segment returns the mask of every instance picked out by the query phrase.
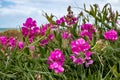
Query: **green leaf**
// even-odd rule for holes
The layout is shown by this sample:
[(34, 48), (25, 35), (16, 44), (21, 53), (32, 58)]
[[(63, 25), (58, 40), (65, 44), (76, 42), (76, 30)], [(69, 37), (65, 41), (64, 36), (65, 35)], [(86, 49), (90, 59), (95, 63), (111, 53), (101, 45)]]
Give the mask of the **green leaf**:
[(26, 54), (30, 55), (29, 47), (26, 47), (25, 50), (24, 50)]
[(70, 28), (70, 32), (71, 32), (74, 38), (78, 38), (77, 30), (78, 31), (77, 29), (78, 23), (78, 22), (72, 26), (74, 27), (72, 28)]
[(90, 5), (90, 14), (94, 16), (95, 16), (94, 9), (92, 5)]
[(118, 13), (119, 15), (118, 11), (116, 11), (115, 20), (116, 23), (118, 19)]
[(120, 73), (117, 72), (117, 65), (113, 65), (115, 66), (110, 67), (112, 66), (109, 66), (111, 71), (116, 78), (120, 77), (119, 73), (120, 75)]
[(49, 17), (47, 13), (45, 13), (45, 16), (48, 21), (54, 25), (55, 23), (55, 21), (53, 21), (53, 17), (55, 17), (51, 14)]

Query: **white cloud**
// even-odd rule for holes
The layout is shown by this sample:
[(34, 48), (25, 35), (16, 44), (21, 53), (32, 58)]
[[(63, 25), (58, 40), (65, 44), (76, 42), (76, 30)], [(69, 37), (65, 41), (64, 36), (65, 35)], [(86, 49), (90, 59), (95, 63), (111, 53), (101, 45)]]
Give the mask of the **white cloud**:
[(49, 1), (51, 0), (48, 1), (48, 0), (41, 1), (43, 0), (3, 0), (6, 1), (14, 3), (13, 5), (10, 5), (6, 7), (5, 6), (0, 9), (0, 13), (1, 11), (0, 16), (1, 16), (0, 25), (2, 27), (15, 27), (20, 25), (24, 22), (27, 17), (31, 17), (36, 20), (37, 20), (39, 25), (43, 23), (46, 23), (47, 22), (45, 18), (42, 15), (42, 10), (50, 14), (51, 13), (60, 17), (61, 16), (64, 14), (65, 14), (65, 12), (66, 8), (64, 7), (68, 6), (64, 4), (64, 2), (68, 2), (68, 0), (60, 0), (62, 1), (53, 0)]
[[(71, 5), (73, 7), (78, 7), (78, 6), (82, 8), (84, 3), (89, 7), (90, 4), (94, 4), (96, 3), (100, 5), (100, 7), (103, 7), (104, 4), (108, 2), (112, 4), (112, 6), (116, 11), (116, 9), (120, 10), (119, 6), (120, 0), (90, 0), (92, 1), (84, 0), (2, 0), (5, 1), (9, 2), (13, 3), (13, 4), (6, 7), (1, 7), (0, 12), (0, 17), (2, 17), (0, 21), (0, 26), (1, 25), (5, 26), (7, 26), (7, 22), (8, 24), (9, 22), (8, 26), (9, 25), (12, 24), (11, 26), (13, 26), (11, 27), (19, 25), (28, 17), (32, 17), (38, 21), (40, 22), (38, 23), (42, 23), (46, 21), (44, 17), (43, 19), (42, 12), (43, 11), (44, 11), (50, 14), (51, 13), (52, 13), (58, 17), (65, 15), (67, 12), (66, 10), (67, 6)], [(76, 11), (75, 14), (78, 12), (78, 15), (79, 13), (78, 9), (74, 10)], [(5, 22), (6, 21), (5, 25), (2, 24), (1, 22)], [(12, 17), (8, 19), (7, 19), (10, 15)], [(1, 0), (0, 1), (0, 7), (1, 5)], [(12, 22), (11, 22), (10, 24), (9, 21), (14, 21)]]
[(113, 4), (118, 4), (120, 1), (120, 0), (107, 0), (107, 1), (112, 3)]
[[(26, 15), (31, 14), (37, 12), (37, 13), (41, 13), (42, 11), (42, 10), (47, 12), (50, 13), (51, 12), (52, 13), (56, 12), (54, 13), (58, 12), (58, 15), (60, 13), (61, 15), (61, 12), (58, 11), (62, 10), (66, 10), (65, 9), (66, 6), (61, 4), (65, 4), (62, 2), (69, 1), (71, 0), (61, 0), (61, 2), (62, 3), (57, 3), (60, 2), (59, 0), (50, 0), (52, 1), (44, 0), (45, 1), (38, 0), (40, 1), (34, 0), (36, 1), (32, 0), (23, 0), (25, 1), (21, 0), (4, 0), (7, 1), (11, 1), (11, 2), (16, 4), (14, 5), (10, 5), (9, 7), (5, 7), (0, 10), (1, 11), (1, 15), (5, 15), (9, 14), (13, 15), (18, 14), (16, 15), (20, 14), (23, 15), (21, 14)], [(50, 3), (52, 4), (49, 4)]]
[(1, 15), (29, 15), (33, 12), (37, 11), (37, 9), (33, 7), (29, 7), (29, 8), (25, 6), (16, 6), (12, 7), (6, 8), (1, 8), (0, 11), (1, 11)]

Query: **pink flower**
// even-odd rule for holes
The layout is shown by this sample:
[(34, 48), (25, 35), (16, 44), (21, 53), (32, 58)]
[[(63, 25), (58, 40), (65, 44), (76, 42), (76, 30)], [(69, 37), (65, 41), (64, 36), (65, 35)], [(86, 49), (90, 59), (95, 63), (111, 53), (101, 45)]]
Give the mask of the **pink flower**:
[(47, 39), (43, 39), (45, 40), (41, 40), (40, 43), (41, 46), (46, 46), (44, 45), (48, 44), (49, 40)]
[(64, 63), (65, 59), (63, 54), (61, 50), (57, 49), (55, 50), (50, 52), (50, 56), (49, 56), (47, 64), (49, 65), (49, 69), (56, 71), (54, 72), (57, 73), (62, 73), (64, 70), (64, 68), (62, 67)]
[(34, 33), (36, 34), (40, 34), (40, 28), (38, 27), (34, 27), (33, 30)]
[(48, 36), (48, 40), (53, 40), (54, 36), (54, 34), (49, 34)]
[(56, 20), (56, 24), (59, 25), (60, 25), (65, 22), (65, 21), (64, 17), (62, 17), (58, 20)]
[(7, 37), (5, 36), (1, 36), (0, 39), (0, 44), (2, 44), (2, 46), (6, 46), (7, 44)]
[(92, 52), (88, 51), (85, 53), (85, 58), (86, 60), (90, 60), (91, 58)]
[(24, 47), (24, 43), (21, 41), (19, 41), (18, 44), (19, 49), (23, 49)]
[(91, 41), (92, 39), (92, 33), (88, 32), (88, 30), (83, 30), (82, 32), (81, 30), (80, 36), (84, 37), (87, 36), (88, 36)]
[(30, 30), (29, 33), (29, 38), (32, 38), (36, 35), (35, 34), (34, 30)]
[(8, 45), (13, 48), (14, 47), (16, 47), (16, 41), (14, 37), (10, 37), (8, 41)]
[(83, 58), (78, 57), (80, 58), (75, 57), (75, 55), (72, 55), (71, 57), (70, 55), (70, 59), (72, 59), (72, 60), (75, 64), (80, 65), (85, 63), (85, 59)]
[(118, 39), (118, 35), (116, 31), (114, 30), (110, 30), (104, 33), (104, 38), (107, 40), (116, 41)]
[(43, 40), (40, 41), (40, 45), (42, 46), (46, 46), (44, 45), (48, 44), (49, 41), (53, 40), (54, 36), (53, 34), (49, 34), (47, 38)]
[(32, 43), (34, 39), (34, 36), (30, 36), (32, 37), (29, 37), (29, 43)]
[[(93, 60), (91, 60), (91, 58), (92, 52), (88, 51), (88, 52), (77, 55), (74, 55), (70, 56), (70, 58), (75, 64), (80, 65), (84, 64), (85, 62), (85, 66), (88, 67), (92, 64), (93, 64)], [(82, 55), (82, 56), (81, 57), (81, 55)]]
[(84, 30), (86, 30), (91, 33), (95, 33), (95, 29), (94, 29), (93, 25), (89, 24), (84, 24), (80, 26), (82, 27), (81, 28), (82, 32)]
[(46, 24), (47, 25), (43, 25), (40, 29), (40, 33), (42, 36), (45, 35), (46, 31), (47, 31), (48, 25)]
[(59, 25), (61, 24), (61, 21), (60, 20), (56, 20), (56, 24)]
[(51, 64), (49, 68), (54, 70), (56, 74), (57, 73), (62, 73), (64, 70), (64, 68), (56, 62), (53, 62), (53, 64)]
[(22, 27), (22, 34), (26, 37), (28, 35), (29, 31), (29, 29), (25, 27)]
[(62, 38), (64, 39), (68, 39), (72, 37), (72, 34), (68, 32), (66, 32), (66, 31), (62, 33)]
[(26, 22), (22, 24), (24, 25), (23, 26), (21, 30), (22, 30), (22, 34), (27, 38), (28, 38), (30, 43), (32, 43), (36, 36), (38, 36), (40, 33), (40, 29), (41, 28), (37, 27), (36, 21), (31, 18), (27, 18)]
[(31, 18), (27, 18), (26, 22), (24, 23), (23, 24), (24, 27), (30, 28), (34, 26), (38, 26), (36, 25), (36, 21)]
[(92, 34), (96, 32), (93, 26), (94, 25), (88, 24), (85, 24), (81, 25), (81, 31), (80, 36), (84, 37), (87, 36), (88, 36), (91, 41), (92, 39)]
[(75, 64), (80, 65), (84, 64), (85, 62), (85, 66), (88, 67), (89, 67), (89, 64), (90, 66), (93, 62), (91, 59), (92, 52), (88, 51), (90, 48), (90, 46), (88, 42), (87, 42), (82, 38), (75, 40), (71, 42), (72, 53), (73, 53), (70, 57), (70, 58)]
[(85, 66), (88, 67), (89, 67), (89, 65), (93, 64), (93, 60), (89, 59), (91, 60), (86, 61)]
[(90, 49), (90, 46), (88, 42), (87, 42), (82, 38), (75, 40), (71, 42), (72, 53), (77, 55), (81, 52), (84, 52)]
[(60, 20), (61, 23), (64, 23), (65, 22), (65, 18), (63, 17), (61, 17)]

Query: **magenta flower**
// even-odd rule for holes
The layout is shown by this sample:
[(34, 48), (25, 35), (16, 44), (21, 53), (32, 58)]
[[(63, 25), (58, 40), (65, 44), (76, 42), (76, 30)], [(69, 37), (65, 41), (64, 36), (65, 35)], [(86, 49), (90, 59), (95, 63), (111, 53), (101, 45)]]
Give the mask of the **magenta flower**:
[(45, 35), (46, 31), (47, 31), (48, 25), (46, 24), (47, 25), (43, 25), (40, 29), (40, 33), (42, 36)]
[(41, 46), (46, 46), (44, 45), (48, 44), (49, 40), (47, 39), (43, 39), (45, 40), (41, 40), (40, 43)]
[(88, 36), (91, 41), (92, 39), (92, 34), (96, 32), (93, 26), (94, 25), (88, 24), (85, 24), (81, 25), (81, 31), (80, 36), (84, 37), (87, 36)]
[(92, 52), (88, 51), (90, 52), (83, 53), (78, 55), (74, 55), (74, 53), (71, 57), (70, 55), (70, 58), (73, 62), (74, 63), (78, 65), (81, 65), (85, 63), (85, 66), (88, 67), (92, 64), (93, 64), (93, 60), (91, 58)]
[(29, 31), (29, 29), (25, 27), (22, 27), (22, 34), (26, 37), (28, 35)]
[(82, 32), (81, 30), (80, 36), (84, 37), (87, 36), (88, 36), (91, 41), (92, 39), (92, 33), (88, 32), (88, 30), (83, 30)]
[(27, 38), (28, 38), (29, 42), (32, 43), (34, 41), (35, 37), (39, 35), (40, 33), (40, 29), (41, 28), (37, 27), (36, 21), (31, 18), (27, 18), (26, 22), (22, 24), (24, 25), (23, 26), (21, 30), (22, 30), (22, 34)]
[(72, 53), (73, 53), (70, 57), (70, 58), (75, 64), (80, 65), (84, 64), (85, 62), (85, 66), (88, 67), (89, 67), (89, 65), (93, 64), (93, 60), (91, 60), (91, 58), (92, 52), (88, 51), (90, 48), (90, 47), (89, 43), (84, 40), (85, 39), (82, 38), (75, 40), (71, 42)]
[(54, 34), (49, 34), (48, 36), (48, 40), (53, 40), (54, 36)]
[(40, 28), (39, 27), (35, 27), (34, 26), (33, 31), (35, 34), (35, 35), (40, 34)]
[(18, 44), (19, 49), (23, 49), (24, 47), (24, 43), (21, 41), (19, 41)]
[(62, 17), (58, 20), (56, 20), (56, 24), (59, 25), (60, 25), (65, 22), (65, 21), (64, 17)]
[(29, 33), (29, 38), (32, 38), (36, 35), (35, 34), (34, 30), (30, 30)]
[(104, 33), (104, 38), (107, 40), (116, 41), (118, 39), (118, 35), (116, 31), (114, 30), (110, 30)]
[(62, 38), (64, 39), (68, 39), (72, 37), (72, 34), (68, 32), (66, 32), (66, 31), (62, 33)]
[(56, 24), (59, 25), (61, 24), (61, 21), (60, 20), (56, 20)]
[(8, 45), (13, 48), (14, 47), (16, 47), (16, 41), (14, 37), (10, 37), (8, 41)]
[(7, 37), (5, 36), (1, 36), (0, 39), (0, 44), (2, 44), (2, 46), (6, 46), (7, 44)]
[(80, 65), (85, 63), (85, 59), (83, 58), (78, 57), (80, 58), (75, 57), (75, 55), (72, 55), (71, 57), (70, 55), (70, 59), (72, 59), (72, 60), (75, 64)]
[(46, 39), (40, 41), (40, 45), (42, 46), (46, 46), (44, 45), (48, 44), (49, 41), (53, 40), (54, 36), (53, 34), (49, 34)]
[(65, 31), (62, 35), (63, 40), (64, 39), (67, 39), (68, 37), (68, 33), (66, 32)]
[(77, 55), (81, 52), (84, 52), (90, 49), (90, 46), (88, 42), (87, 42), (82, 38), (75, 40), (71, 42), (72, 53)]
[(47, 64), (49, 65), (49, 69), (56, 71), (54, 72), (57, 73), (62, 73), (64, 70), (64, 68), (62, 67), (64, 63), (65, 59), (65, 58), (61, 50), (57, 49), (55, 50), (50, 52), (50, 56), (49, 56)]
[(50, 65), (50, 67), (49, 68), (54, 70), (56, 74), (57, 73), (61, 73), (65, 70), (64, 69), (61, 65), (58, 64), (60, 63), (54, 62)]
[(91, 58), (92, 52), (89, 51), (85, 53), (85, 58), (86, 60), (90, 60)]
[(92, 64), (93, 64), (93, 60), (89, 59), (91, 60), (86, 61), (85, 66), (88, 67)]
[(65, 22), (65, 18), (63, 17), (61, 17), (60, 20), (61, 23), (64, 23)]
[[(75, 64), (80, 65), (84, 64), (85, 62), (85, 66), (88, 67), (89, 67), (89, 65), (93, 64), (93, 60), (91, 60), (90, 54), (89, 57), (85, 58), (87, 57), (81, 57), (80, 55), (78, 56), (73, 55), (71, 56), (70, 57), (70, 58)], [(86, 53), (89, 54), (91, 53)], [(83, 53), (82, 55), (84, 55)]]
[(27, 18), (26, 22), (24, 23), (23, 24), (24, 27), (30, 28), (34, 26), (34, 27), (37, 26), (36, 23), (36, 21), (31, 18)]
[(40, 29), (37, 27), (33, 27), (29, 32), (29, 42), (32, 43), (35, 37), (40, 34)]
[(93, 33), (95, 33), (96, 32), (93, 26), (94, 25), (88, 24), (84, 24), (82, 25), (81, 26), (81, 30), (83, 31), (84, 30), (88, 30), (88, 32)]

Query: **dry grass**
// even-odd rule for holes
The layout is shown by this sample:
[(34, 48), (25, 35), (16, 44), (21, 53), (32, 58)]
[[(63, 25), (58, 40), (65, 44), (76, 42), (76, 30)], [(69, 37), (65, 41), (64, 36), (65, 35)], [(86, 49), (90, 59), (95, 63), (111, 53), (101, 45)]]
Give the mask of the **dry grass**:
[(10, 37), (14, 37), (19, 40), (23, 39), (22, 38), (22, 35), (20, 31), (18, 30), (13, 30), (15, 29), (11, 30), (7, 30), (2, 32), (0, 32), (0, 36), (7, 36), (9, 38)]

